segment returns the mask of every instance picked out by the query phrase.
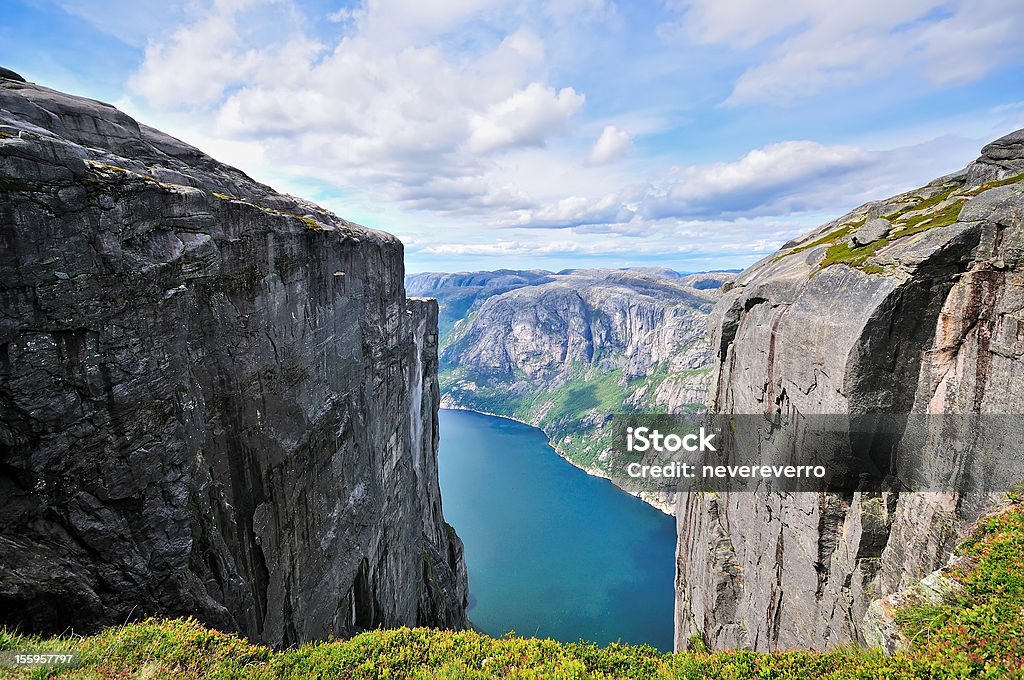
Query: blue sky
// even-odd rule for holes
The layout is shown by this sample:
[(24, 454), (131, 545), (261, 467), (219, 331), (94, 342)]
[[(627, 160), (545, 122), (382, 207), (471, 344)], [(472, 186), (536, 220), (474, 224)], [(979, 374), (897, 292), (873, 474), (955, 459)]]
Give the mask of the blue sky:
[(283, 191), (309, 197), (347, 218), (398, 234), (406, 244), (408, 271), (658, 265), (685, 271), (745, 267), (792, 237), (867, 201), (909, 189), (969, 163), (984, 143), (1024, 125), (1024, 4), (1016, 0), (867, 0), (849, 4), (808, 0), (667, 0), (663, 2), (458, 0), (369, 0), (362, 2), (279, 0), (167, 1), (5, 0), (0, 28), (0, 64), (44, 85), (114, 103), (145, 123), (164, 129)]

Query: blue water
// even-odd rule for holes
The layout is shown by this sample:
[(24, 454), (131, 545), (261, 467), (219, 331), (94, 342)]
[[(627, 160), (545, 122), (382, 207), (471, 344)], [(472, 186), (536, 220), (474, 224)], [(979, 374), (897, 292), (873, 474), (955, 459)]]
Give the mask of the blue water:
[(581, 639), (604, 644), (615, 641), (650, 645), (670, 652), (673, 634), (674, 520), (602, 479), (587, 475), (558, 456), (541, 431), (513, 421), (466, 411), (441, 410), (439, 466), (444, 515), (464, 541), (470, 588), (469, 616), (475, 627), (494, 637), (513, 630), (518, 634), (573, 642)]

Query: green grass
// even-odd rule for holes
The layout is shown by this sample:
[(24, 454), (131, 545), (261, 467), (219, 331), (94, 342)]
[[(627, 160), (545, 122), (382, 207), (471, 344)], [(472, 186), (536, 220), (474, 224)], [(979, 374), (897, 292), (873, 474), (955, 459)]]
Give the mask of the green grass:
[(880, 250), (899, 239), (931, 229), (952, 225), (958, 218), (966, 202), (966, 198), (954, 201), (938, 211), (916, 215), (894, 224), (888, 236), (861, 246), (853, 246), (848, 242), (838, 243), (828, 248), (824, 257), (818, 266), (818, 271), (834, 264), (843, 264), (853, 267), (859, 267), (868, 273), (880, 273), (884, 271), (881, 266), (864, 264)]
[(784, 251), (773, 258), (773, 262), (821, 245), (830, 245), (815, 272), (836, 264), (841, 264), (856, 268), (868, 274), (881, 274), (885, 271), (883, 267), (867, 262), (880, 250), (896, 241), (928, 230), (951, 225), (956, 222), (965, 204), (973, 198), (993, 188), (1024, 182), (1024, 173), (999, 180), (993, 180), (966, 190), (961, 184), (947, 184), (931, 196), (923, 197), (910, 195), (911, 203), (883, 216), (894, 224), (887, 237), (859, 247), (851, 246), (845, 238), (866, 222), (863, 218), (812, 241)]
[(889, 238), (882, 238), (863, 246), (852, 246), (846, 242), (837, 244), (828, 248), (824, 258), (818, 265), (818, 271), (834, 264), (845, 264), (851, 267), (856, 267), (862, 265), (880, 249), (892, 242)]
[[(151, 620), (109, 629), (88, 638), (59, 638), (43, 641), (7, 633), (0, 634), (0, 649), (46, 649), (80, 652), (82, 665), (74, 669), (53, 670), (53, 677), (68, 678), (375, 678), (704, 678), (882, 678), (889, 671), (915, 668), (913, 661), (886, 659), (877, 653), (858, 651), (756, 653), (743, 651), (714, 653), (696, 652), (665, 654), (650, 647), (614, 644), (602, 647), (589, 643), (565, 643), (510, 635), (496, 639), (479, 633), (404, 628), (366, 632), (346, 641), (313, 643), (278, 652), (237, 637), (207, 629), (194, 620)], [(47, 677), (47, 671), (10, 671), (10, 677)]]
[(884, 216), (884, 218), (892, 222), (896, 221), (904, 215), (908, 213), (927, 209), (935, 206), (943, 202), (959, 189), (961, 185), (957, 184), (947, 185), (946, 189), (926, 198), (920, 199), (916, 202)]
[(554, 401), (553, 405), (541, 423), (551, 424), (567, 419), (571, 421), (579, 420), (592, 411), (608, 414), (623, 411), (627, 394), (626, 389), (620, 383), (622, 379), (622, 370), (614, 370), (569, 383), (547, 394), (547, 400)]
[(889, 659), (874, 651), (849, 648), (824, 653), (805, 651), (758, 653), (745, 651), (707, 652), (699, 636), (691, 637), (690, 650), (668, 655), (650, 647), (614, 644), (602, 647), (586, 642), (568, 643), (509, 635), (496, 639), (473, 631), (453, 632), (422, 628), (369, 631), (346, 641), (319, 642), (279, 651), (248, 643), (245, 639), (205, 628), (193, 619), (150, 620), (106, 629), (94, 636), (41, 639), (0, 629), (0, 650), (71, 651), (80, 653), (81, 665), (73, 669), (0, 670), (1, 677), (24, 678), (295, 678), (479, 678), (765, 678), (995, 678), (1024, 676), (1024, 506), (1018, 505), (980, 522), (976, 532), (957, 549), (964, 558), (952, 575), (963, 587), (945, 603), (910, 605), (897, 612), (897, 620), (912, 643), (909, 650)]
[(918, 215), (908, 219), (893, 228), (890, 239), (900, 238), (931, 229), (950, 225), (956, 222), (967, 199), (955, 200), (940, 211)]
[(973, 536), (956, 550), (965, 560), (951, 570), (951, 576), (961, 587), (939, 604), (924, 602), (911, 604), (898, 611), (896, 618), (919, 654), (944, 659), (950, 667), (978, 677), (997, 676), (1006, 668), (1024, 677), (1024, 507), (1018, 504), (1009, 510), (983, 520)]
[(834, 243), (849, 236), (852, 232), (865, 224), (867, 218), (862, 218), (810, 242), (796, 246), (781, 253), (772, 259), (772, 262), (776, 262), (788, 256), (803, 252), (818, 246)]
[[(469, 371), (463, 367), (447, 368), (439, 374), (440, 391), (451, 396), (460, 406), (516, 419), (541, 428), (559, 452), (576, 465), (590, 471), (607, 470), (608, 464), (599, 460), (599, 455), (614, 444), (611, 433), (582, 422), (587, 416), (593, 414), (603, 417), (622, 413), (655, 411), (651, 397), (662, 382), (672, 379), (681, 381), (709, 373), (710, 368), (670, 370), (670, 360), (655, 365), (645, 376), (624, 380), (622, 369), (606, 369), (581, 363), (571, 368), (569, 382), (555, 389), (532, 387), (527, 391), (518, 394), (511, 390), (508, 379), (495, 379)], [(634, 405), (626, 401), (639, 390), (646, 390), (647, 398)], [(534, 385), (535, 381), (522, 374), (516, 380)], [(697, 411), (703, 408), (703, 404), (692, 404), (692, 410)], [(472, 382), (476, 389), (466, 389), (466, 382)], [(686, 351), (690, 346), (682, 346), (679, 351)]]
[(1022, 173), (1017, 175), (1001, 179), (1002, 180), (993, 180), (984, 183), (978, 187), (967, 192), (964, 195), (975, 196), (990, 189), (1009, 185), (1024, 181), (1024, 173)]

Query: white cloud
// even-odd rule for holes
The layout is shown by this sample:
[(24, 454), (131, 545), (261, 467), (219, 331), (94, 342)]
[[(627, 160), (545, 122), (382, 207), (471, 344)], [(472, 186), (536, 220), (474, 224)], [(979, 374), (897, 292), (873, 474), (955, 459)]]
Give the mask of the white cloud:
[(492, 243), (444, 243), (423, 247), (420, 252), (436, 255), (513, 255), (590, 252), (606, 252), (606, 250), (585, 245), (577, 241), (567, 240), (548, 241), (548, 242), (499, 240)]
[(907, 51), (920, 51), (922, 61), (927, 64), (926, 74), (934, 83), (960, 83), (975, 80), (997, 66), (1019, 60), (1022, 54), (1021, 34), (1024, 30), (1024, 19), (1019, 2), (994, 0), (976, 0), (964, 5), (953, 15), (923, 27)]
[[(547, 82), (544, 40), (529, 27), (504, 15), (496, 41), (492, 36), (462, 52), (437, 36), (471, 21), (483, 22), (504, 4), (498, 0), (452, 2), (428, 11), (422, 3), (377, 0), (353, 11), (331, 16), (348, 26), (332, 46), (308, 38), (288, 1), (243, 0), (222, 3), (148, 47), (144, 62), (129, 84), (135, 101), (166, 111), (185, 107), (197, 112), (202, 134), (262, 146), (264, 159), (277, 161), (281, 174), (312, 177), (339, 186), (380, 192), (382, 199), (404, 202), (408, 207), (441, 212), (523, 208), (527, 198), (496, 171), (499, 157), (517, 149), (544, 146), (571, 131), (573, 118), (581, 112), (586, 97), (574, 88)], [(410, 42), (380, 37), (387, 25), (409, 37)]]
[(593, 224), (601, 224), (625, 222), (632, 218), (633, 212), (621, 202), (621, 197), (613, 194), (608, 194), (595, 200), (585, 196), (569, 196), (542, 207), (518, 211), (514, 224), (526, 227), (562, 228)]
[[(821, 222), (867, 201), (880, 199), (923, 184), (938, 176), (958, 169), (980, 146), (980, 141), (956, 137), (945, 137), (880, 151), (849, 145), (826, 145), (806, 140), (785, 141), (749, 151), (737, 160), (672, 168), (644, 183), (627, 182), (628, 173), (619, 177), (622, 182), (615, 190), (601, 194), (579, 194), (511, 211), (502, 225), (507, 228), (559, 229), (585, 233), (610, 233), (651, 237), (664, 226), (681, 220), (696, 224), (725, 220), (738, 223), (755, 218), (745, 230), (756, 230), (758, 239), (764, 239), (764, 220), (776, 220), (782, 215), (801, 220), (816, 216)], [(799, 232), (778, 233), (778, 244)]]
[[(532, 62), (539, 62), (543, 60), (545, 55), (545, 47), (543, 42), (537, 34), (522, 26), (520, 29), (509, 35), (502, 41), (501, 47), (510, 51)], [(495, 55), (499, 59), (507, 58), (500, 48)]]
[(500, 212), (522, 210), (533, 204), (525, 193), (508, 183), (502, 184), (489, 177), (462, 176), (464, 177), (437, 177), (429, 179), (423, 183), (395, 188), (395, 196), (407, 208), (429, 211), (441, 214), (461, 214), (469, 216), (478, 216), (481, 212), (494, 211)]
[(654, 221), (639, 220), (629, 224), (606, 225), (600, 230), (582, 228), (565, 231), (542, 232), (513, 230), (508, 236), (496, 239), (466, 238), (459, 240), (425, 239), (408, 243), (407, 250), (413, 257), (434, 256), (524, 257), (526, 262), (561, 255), (573, 257), (615, 258), (625, 263), (668, 256), (705, 256), (711, 258), (717, 255), (761, 256), (777, 249), (796, 232), (807, 231), (807, 223), (757, 220), (716, 221), (698, 222), (667, 219)]
[(681, 13), (679, 20), (661, 27), (663, 36), (682, 36), (694, 42), (726, 45), (735, 49), (762, 51), (761, 61), (747, 68), (736, 81), (728, 103), (784, 102), (901, 73), (905, 78), (921, 74), (934, 83), (964, 82), (980, 77), (996, 66), (1024, 56), (1024, 44), (1018, 39), (1024, 27), (1019, 0), (867, 0), (851, 3), (820, 2), (816, 0), (782, 0), (770, 4), (753, 0), (675, 0), (669, 5)]
[(597, 164), (609, 163), (622, 157), (631, 147), (632, 141), (630, 134), (612, 125), (604, 126), (603, 131), (592, 147), (588, 156), (588, 163)]
[(97, 30), (136, 48), (144, 48), (149, 39), (164, 32), (168, 24), (179, 17), (183, 8), (184, 0), (165, 0), (159, 3), (141, 3), (136, 0), (106, 0), (99, 2), (92, 0), (58, 0), (55, 4), (68, 13), (87, 22)]
[(308, 70), (323, 48), (320, 43), (303, 35), (299, 30), (300, 21), (287, 5), (261, 0), (218, 0), (193, 23), (179, 27), (166, 38), (148, 42), (143, 63), (127, 84), (134, 95), (159, 108), (205, 108), (217, 105), (228, 89), (259, 83), (289, 83), (295, 74)]
[(540, 145), (550, 136), (566, 129), (569, 120), (582, 108), (585, 97), (569, 86), (556, 92), (553, 88), (532, 82), (525, 88), (515, 93), (506, 99), (493, 105), (482, 115), (474, 115), (470, 120), (471, 133), (468, 142), (468, 149), (475, 153), (484, 153), (513, 146)]
[(589, 20), (604, 21), (610, 21), (616, 17), (617, 11), (615, 4), (612, 0), (546, 0), (542, 4), (542, 10), (547, 17), (556, 21), (578, 23), (581, 17)]
[(833, 182), (836, 176), (865, 165), (871, 158), (864, 150), (850, 146), (825, 146), (812, 141), (787, 141), (752, 150), (736, 162), (724, 162), (686, 168), (673, 183), (666, 187), (652, 187), (648, 202), (654, 213), (693, 214), (746, 212), (752, 210), (778, 209), (775, 203), (782, 197), (796, 195), (811, 201), (815, 187), (824, 180)]
[(673, 168), (645, 184), (628, 183), (598, 197), (575, 195), (559, 199), (542, 206), (516, 211), (508, 226), (563, 228), (612, 223), (628, 223), (639, 217), (645, 219), (679, 218), (683, 219), (797, 213), (819, 209), (842, 196), (859, 195), (868, 170), (878, 162), (877, 156), (855, 146), (828, 146), (805, 140), (781, 142), (750, 151), (738, 160)]

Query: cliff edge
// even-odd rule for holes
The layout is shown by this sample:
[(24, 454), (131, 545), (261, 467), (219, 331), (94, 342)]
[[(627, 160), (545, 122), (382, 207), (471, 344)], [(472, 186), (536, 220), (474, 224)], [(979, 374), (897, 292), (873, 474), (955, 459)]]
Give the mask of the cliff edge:
[[(993, 481), (1000, 471), (985, 452), (1004, 452), (1019, 458), (1019, 444), (961, 415), (1020, 414), (1024, 392), (1024, 130), (990, 143), (970, 166), (917, 190), (861, 207), (795, 241), (742, 273), (716, 306), (711, 318), (715, 362), (709, 404), (713, 413), (762, 414), (767, 422), (792, 424), (790, 428), (766, 428), (765, 436), (780, 451), (811, 414), (949, 414), (942, 442), (923, 451), (918, 470), (933, 483), (916, 488), (829, 493), (680, 493), (678, 507), (676, 648), (698, 635), (711, 647), (760, 649), (825, 648), (865, 639), (864, 615), (872, 601), (900, 590), (942, 566), (968, 525), (1003, 498)], [(907, 444), (898, 436), (884, 444), (886, 456)]]
[(437, 477), (437, 308), (434, 302), (405, 299), (402, 244), (395, 237), (350, 223), (308, 202), (278, 193), (172, 137), (139, 123), (111, 106), (0, 76), (0, 487), (0, 624), (38, 633), (84, 632), (148, 615), (193, 615), (212, 626), (277, 646), (402, 624), (464, 628), (467, 586), (461, 541), (443, 519)]

